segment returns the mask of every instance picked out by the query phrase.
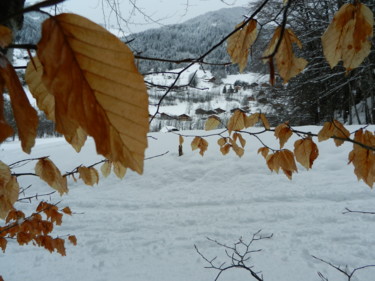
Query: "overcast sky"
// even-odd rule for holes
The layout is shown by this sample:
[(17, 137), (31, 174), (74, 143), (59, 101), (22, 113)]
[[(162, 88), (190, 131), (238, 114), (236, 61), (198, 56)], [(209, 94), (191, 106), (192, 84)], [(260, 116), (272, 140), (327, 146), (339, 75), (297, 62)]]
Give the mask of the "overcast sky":
[[(120, 8), (121, 16), (127, 23), (122, 22), (121, 25), (125, 32), (136, 32), (151, 28), (159, 27), (166, 24), (172, 24), (182, 22), (193, 17), (212, 11), (227, 7), (242, 6), (246, 7), (251, 0), (115, 0), (109, 0), (111, 3), (116, 2), (120, 2)], [(117, 25), (114, 13), (111, 14), (108, 4), (108, 0), (66, 0), (62, 5), (62, 10), (76, 13), (89, 18), (98, 23), (110, 25)], [(28, 3), (34, 3), (39, 1), (29, 0)], [(135, 3), (138, 8), (133, 8)]]

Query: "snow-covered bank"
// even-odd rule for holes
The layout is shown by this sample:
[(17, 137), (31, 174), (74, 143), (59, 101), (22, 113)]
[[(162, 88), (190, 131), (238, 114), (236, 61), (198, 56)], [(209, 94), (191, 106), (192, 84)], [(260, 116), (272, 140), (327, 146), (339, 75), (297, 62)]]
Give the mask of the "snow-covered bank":
[[(227, 156), (222, 156), (216, 143), (217, 137), (210, 137), (208, 150), (203, 159), (196, 150), (192, 153), (189, 140), (185, 139), (183, 157), (178, 157), (178, 136), (171, 133), (153, 133), (149, 141), (148, 157), (170, 151), (164, 156), (145, 161), (145, 172), (142, 176), (129, 172), (122, 181), (111, 175), (108, 179), (101, 178), (99, 185), (92, 188), (70, 179), (70, 193), (62, 198), (61, 206), (69, 205), (76, 214), (72, 217), (65, 216), (63, 225), (57, 228), (58, 235), (75, 234), (78, 239), (78, 246), (67, 245), (67, 256), (63, 257), (32, 246), (18, 246), (14, 241), (10, 241), (6, 253), (0, 253), (0, 273), (5, 281), (28, 280), (72, 280), (187, 281), (206, 281), (215, 280), (216, 272), (205, 269), (206, 264), (193, 248), (195, 243), (208, 258), (218, 256), (218, 262), (225, 261), (224, 250), (205, 239), (209, 237), (228, 244), (236, 242), (239, 237), (250, 239), (253, 233), (262, 228), (264, 234), (274, 233), (273, 238), (255, 244), (255, 249), (262, 248), (262, 252), (254, 254), (252, 261), (256, 271), (262, 271), (265, 280), (284, 281), (319, 281), (318, 270), (332, 280), (344, 280), (341, 275), (324, 264), (313, 259), (312, 254), (338, 265), (348, 265), (355, 267), (375, 263), (375, 217), (370, 215), (342, 214), (346, 207), (355, 210), (375, 210), (375, 194), (362, 182), (358, 182), (351, 165), (347, 165), (347, 156), (353, 145), (345, 144), (337, 149), (331, 141), (319, 143), (320, 155), (309, 172), (299, 165), (299, 171), (290, 182), (283, 174), (272, 174), (267, 167), (263, 158), (255, 152), (261, 145), (254, 138), (247, 138), (246, 154), (240, 159), (232, 153)], [(21, 153), (19, 143), (5, 143), (0, 145), (0, 159), (7, 164), (30, 157), (49, 156), (63, 172), (71, 170), (79, 164), (90, 164), (103, 158), (96, 155), (93, 143), (89, 142), (79, 155), (61, 139), (38, 140), (31, 156)], [(50, 192), (49, 188), (35, 177), (24, 177), (19, 179), (23, 186), (33, 183), (33, 192)], [(252, 280), (248, 273), (235, 270), (224, 274), (220, 280)], [(375, 269), (359, 271), (358, 280), (374, 281)], [(267, 144), (276, 146), (277, 142), (271, 132), (262, 138)], [(299, 128), (305, 131), (317, 132), (320, 128), (311, 126)], [(30, 163), (16, 171), (30, 171), (34, 165)], [(52, 202), (60, 201), (60, 196), (53, 196)], [(19, 208), (31, 208), (26, 204), (18, 204)], [(286, 146), (290, 148), (294, 145), (291, 139)], [(182, 132), (188, 134), (198, 134), (203, 132)], [(357, 127), (347, 127), (351, 132)], [(370, 125), (369, 130), (373, 131), (375, 127)]]

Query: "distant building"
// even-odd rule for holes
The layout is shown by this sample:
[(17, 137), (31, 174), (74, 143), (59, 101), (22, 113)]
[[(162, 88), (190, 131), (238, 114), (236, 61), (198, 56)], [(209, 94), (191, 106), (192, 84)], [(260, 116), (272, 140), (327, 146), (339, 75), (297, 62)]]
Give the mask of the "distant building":
[(220, 108), (217, 108), (213, 110), (218, 114), (220, 114), (226, 112), (226, 111)]
[(161, 113), (159, 119), (164, 120), (173, 120), (176, 118), (165, 113)]
[(177, 117), (179, 121), (192, 121), (192, 118), (189, 116), (185, 114), (182, 114)]

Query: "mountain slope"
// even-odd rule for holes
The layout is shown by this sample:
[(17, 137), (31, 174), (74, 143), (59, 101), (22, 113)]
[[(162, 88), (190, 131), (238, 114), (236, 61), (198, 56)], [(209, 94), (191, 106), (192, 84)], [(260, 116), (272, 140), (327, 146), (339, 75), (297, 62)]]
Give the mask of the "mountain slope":
[[(177, 60), (189, 58), (195, 58), (201, 55), (207, 51), (223, 37), (234, 29), (235, 25), (242, 21), (248, 10), (239, 7), (227, 8), (205, 14), (189, 20), (183, 23), (149, 30), (132, 35), (135, 40), (130, 43), (130, 47), (137, 53), (139, 53), (143, 56), (171, 59)], [(156, 62), (152, 61), (140, 61), (140, 68), (142, 72), (149, 71), (150, 69), (159, 70), (163, 70), (176, 68), (176, 66), (169, 63)], [(222, 45), (208, 56), (206, 61), (221, 63), (230, 61), (225, 49), (225, 45)], [(207, 67), (214, 71), (219, 69), (216, 67)]]

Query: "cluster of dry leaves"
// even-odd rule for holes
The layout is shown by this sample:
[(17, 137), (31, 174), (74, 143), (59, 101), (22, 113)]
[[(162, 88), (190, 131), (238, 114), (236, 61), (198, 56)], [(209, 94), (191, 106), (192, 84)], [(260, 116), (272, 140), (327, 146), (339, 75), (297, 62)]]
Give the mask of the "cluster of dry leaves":
[[(298, 171), (296, 161), (308, 170), (312, 167), (319, 154), (318, 146), (314, 142), (312, 138), (313, 134), (307, 135), (294, 142), (294, 152), (283, 147), (294, 133), (288, 122), (278, 125), (275, 129), (271, 129), (268, 121), (264, 114), (256, 113), (249, 116), (244, 112), (240, 110), (236, 110), (228, 122), (227, 127), (229, 137), (221, 137), (217, 142), (223, 155), (228, 154), (231, 149), (241, 158), (244, 153), (244, 148), (246, 144), (246, 139), (241, 135), (252, 134), (243, 130), (255, 125), (256, 123), (261, 122), (266, 131), (274, 131), (275, 136), (279, 141), (280, 149), (275, 150), (267, 146), (259, 147), (258, 152), (264, 157), (269, 169), (278, 173), (281, 169), (290, 180), (293, 173)], [(375, 180), (375, 151), (367, 148), (375, 148), (375, 136), (371, 131), (360, 129), (354, 133), (354, 139), (350, 138), (351, 134), (339, 121), (335, 120), (332, 122), (326, 122), (320, 131), (317, 136), (319, 142), (327, 140), (332, 138), (337, 146), (341, 145), (346, 141), (353, 142), (353, 149), (349, 155), (349, 160), (348, 164), (352, 163), (355, 169), (354, 171), (359, 180), (362, 180), (372, 188)], [(199, 149), (202, 156), (208, 148), (208, 142), (202, 137), (195, 137), (191, 144), (192, 150)], [(205, 130), (211, 130), (216, 129), (222, 121), (216, 116), (210, 116), (205, 123)], [(180, 147), (184, 141), (180, 134)]]
[[(72, 213), (69, 207), (65, 207), (60, 212), (57, 206), (42, 201), (38, 206), (35, 213), (28, 217), (21, 211), (14, 210), (10, 211), (6, 217), (5, 221), (7, 225), (3, 227), (0, 227), (0, 247), (4, 253), (7, 246), (7, 239), (16, 239), (19, 245), (23, 245), (31, 243), (36, 246), (43, 247), (52, 253), (55, 251), (64, 256), (66, 255), (65, 248), (65, 239), (51, 237), (50, 235), (53, 230), (55, 225), (61, 225), (63, 214), (72, 215)], [(73, 234), (66, 237), (68, 241), (75, 245), (77, 244), (77, 239)]]
[[(144, 152), (147, 146), (148, 120), (148, 98), (146, 86), (134, 63), (134, 56), (128, 47), (116, 37), (100, 26), (82, 17), (71, 14), (62, 14), (45, 20), (42, 27), (42, 37), (37, 46), (37, 54), (28, 65), (25, 76), (27, 84), (39, 107), (49, 119), (55, 122), (57, 130), (78, 152), (85, 143), (87, 136), (91, 136), (95, 141), (97, 153), (102, 154), (106, 159), (101, 169), (104, 176), (108, 176), (112, 169), (118, 177), (123, 178), (128, 168), (142, 174), (143, 168)], [(37, 112), (30, 104), (14, 68), (4, 55), (0, 53), (0, 143), (14, 134), (13, 130), (4, 117), (4, 91), (8, 91), (22, 148), (26, 153), (30, 153), (37, 135), (38, 119)], [(6, 234), (11, 237), (17, 236), (17, 241), (22, 245), (33, 240), (35, 244), (64, 254), (63, 239), (53, 239), (46, 234), (50, 233), (37, 225), (48, 225), (46, 221), (41, 220), (39, 213), (17, 225), (6, 218), (7, 228), (0, 230), (1, 244), (5, 251)], [(0, 161), (0, 218), (4, 219), (15, 213), (13, 206), (19, 197), (20, 189), (16, 176), (12, 174), (10, 167)], [(34, 173), (62, 195), (68, 192), (67, 175), (63, 175), (52, 161), (47, 158), (41, 158), (36, 164)], [(98, 183), (99, 177), (98, 171), (93, 167), (79, 166), (76, 171), (85, 184), (92, 185)], [(4, 26), (0, 26), (0, 47), (5, 48), (13, 41), (11, 30)], [(46, 216), (59, 225), (59, 220), (55, 221), (56, 216)], [(48, 206), (47, 210), (55, 210), (52, 206)], [(25, 227), (29, 227), (31, 231), (24, 231)]]
[[(373, 29), (374, 19), (372, 11), (365, 5), (356, 0), (354, 4), (349, 3), (342, 6), (336, 14), (325, 32), (321, 37), (324, 54), (332, 69), (342, 60), (347, 72), (359, 66), (365, 58), (369, 55), (371, 47), (371, 39), (373, 35)], [(303, 45), (291, 29), (279, 25), (276, 29), (263, 55), (265, 62), (269, 62), (271, 71), (270, 80), (274, 85), (274, 61), (275, 59), (279, 74), (286, 84), (292, 78), (297, 75), (305, 68), (308, 63), (305, 59), (296, 57), (293, 51), (293, 42), (301, 49)], [(228, 39), (227, 49), (228, 53), (231, 57), (232, 63), (237, 63), (241, 72), (245, 69), (248, 61), (249, 50), (255, 42), (258, 35), (257, 22), (254, 18), (247, 22), (241, 23), (235, 27), (239, 30)]]

